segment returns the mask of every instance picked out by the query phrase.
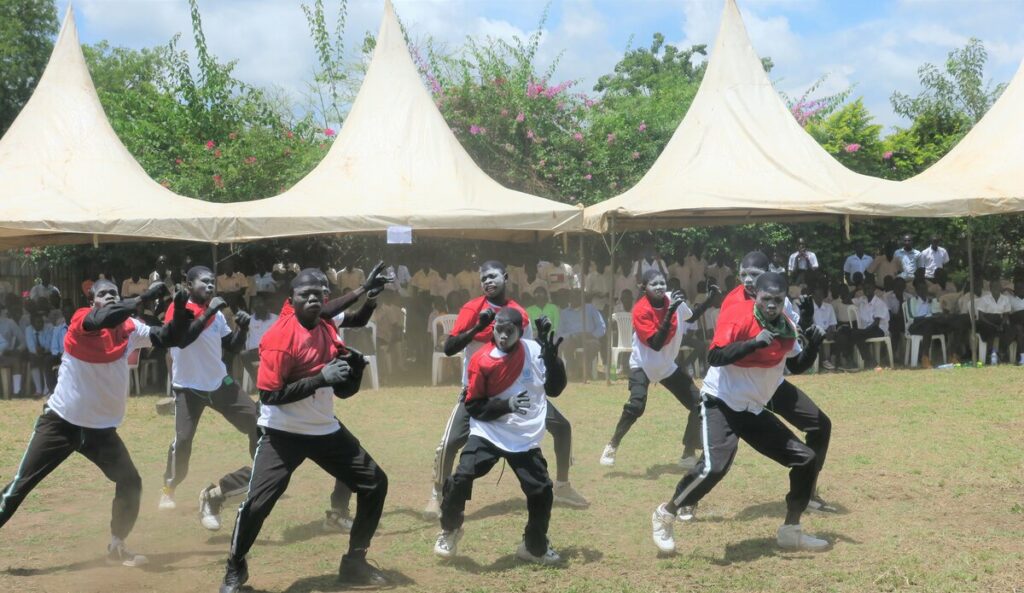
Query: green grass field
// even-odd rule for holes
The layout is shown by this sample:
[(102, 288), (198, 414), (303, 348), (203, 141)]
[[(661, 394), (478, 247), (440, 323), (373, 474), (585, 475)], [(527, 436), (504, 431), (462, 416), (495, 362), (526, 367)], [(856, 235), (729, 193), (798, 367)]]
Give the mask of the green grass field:
[[(830, 414), (834, 424), (832, 447), (820, 484), (823, 495), (843, 509), (841, 515), (806, 515), (804, 527), (836, 542), (832, 550), (822, 554), (784, 553), (776, 549), (773, 537), (783, 515), (788, 472), (742, 445), (732, 472), (702, 504), (698, 521), (677, 527), (678, 556), (659, 559), (650, 538), (649, 516), (655, 505), (669, 497), (681, 474), (675, 469), (684, 411), (663, 388), (653, 389), (647, 412), (624, 442), (614, 469), (596, 463), (626, 397), (626, 384), (571, 386), (557, 403), (574, 424), (575, 452), (573, 484), (593, 502), (587, 511), (555, 507), (549, 536), (567, 563), (557, 570), (523, 565), (512, 557), (525, 523), (525, 503), (513, 475), (507, 472), (499, 483), (500, 466), (477, 482), (457, 560), (442, 563), (431, 552), (438, 525), (422, 521), (419, 514), (428, 494), (434, 448), (454, 399), (455, 388), (410, 388), (367, 391), (336, 406), (338, 414), (389, 474), (391, 487), (383, 520), (370, 555), (404, 590), (460, 592), (784, 592), (1024, 592), (1024, 369), (1004, 367), (979, 370), (885, 372), (801, 377), (794, 379)], [(161, 515), (156, 509), (166, 448), (173, 434), (173, 418), (154, 414), (154, 397), (132, 398), (122, 434), (144, 479), (143, 509), (130, 544), (153, 561), (144, 569), (110, 568), (102, 563), (113, 488), (91, 464), (75, 455), (36, 490), (0, 534), (0, 592), (215, 592), (222, 574), (235, 507), (223, 514), (225, 530), (212, 534), (200, 528), (196, 515), (197, 493), (208, 481), (247, 462), (244, 438), (213, 412), (200, 425), (190, 475), (178, 492), (179, 510)], [(334, 576), (348, 536), (323, 532), (320, 525), (333, 481), (311, 462), (300, 468), (265, 526), (250, 556), (250, 586), (258, 592), (338, 591)], [(13, 476), (42, 402), (0, 401), (0, 481)]]

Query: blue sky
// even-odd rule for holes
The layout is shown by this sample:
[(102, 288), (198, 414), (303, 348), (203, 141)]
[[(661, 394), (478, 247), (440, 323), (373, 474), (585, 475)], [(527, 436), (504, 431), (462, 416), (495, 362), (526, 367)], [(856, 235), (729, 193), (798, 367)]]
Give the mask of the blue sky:
[[(854, 96), (861, 96), (880, 123), (889, 126), (904, 124), (892, 111), (888, 98), (894, 90), (917, 93), (917, 68), (925, 62), (941, 63), (949, 52), (974, 36), (983, 40), (990, 55), (986, 76), (996, 83), (1010, 80), (1024, 56), (1024, 0), (737, 0), (755, 48), (760, 55), (772, 57), (776, 66), (772, 74), (778, 89), (795, 97), (821, 76), (829, 74), (823, 92), (837, 91), (854, 85)], [(539, 51), (542, 64), (560, 58), (555, 78), (579, 80), (578, 90), (590, 90), (599, 75), (611, 70), (631, 41), (634, 46), (649, 44), (653, 33), (660, 32), (674, 45), (713, 44), (723, 0), (553, 0)], [(299, 0), (201, 0), (207, 42), (220, 59), (238, 59), (237, 76), (252, 84), (277, 87), (301, 104), (303, 84), (313, 70), (314, 58)], [(469, 36), (524, 37), (535, 29), (547, 0), (394, 0), (396, 10), (414, 39), (432, 38), (455, 48)], [(137, 48), (165, 43), (175, 32), (184, 33), (183, 47), (191, 46), (188, 7), (186, 0), (75, 0), (81, 39), (89, 44), (106, 38), (111, 44)], [(377, 31), (384, 0), (349, 0), (348, 39), (353, 50), (366, 30)], [(339, 1), (325, 0), (332, 19)], [(68, 2), (57, 0), (62, 13)]]

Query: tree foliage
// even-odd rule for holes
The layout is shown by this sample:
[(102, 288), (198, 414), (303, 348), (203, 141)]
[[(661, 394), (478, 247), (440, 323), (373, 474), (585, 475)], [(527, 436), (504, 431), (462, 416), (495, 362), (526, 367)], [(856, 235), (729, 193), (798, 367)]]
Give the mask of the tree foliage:
[(0, 136), (5, 132), (29, 97), (44, 69), (53, 48), (53, 37), (58, 30), (56, 8), (53, 0), (0, 0)]

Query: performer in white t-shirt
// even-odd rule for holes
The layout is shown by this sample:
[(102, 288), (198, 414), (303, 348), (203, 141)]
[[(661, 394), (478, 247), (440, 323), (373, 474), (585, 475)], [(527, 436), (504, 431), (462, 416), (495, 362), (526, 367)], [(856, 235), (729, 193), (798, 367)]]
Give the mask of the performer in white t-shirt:
[[(170, 349), (172, 364), (172, 387), (175, 403), (175, 437), (169, 447), (159, 510), (175, 509), (174, 490), (187, 476), (194, 435), (203, 413), (208, 406), (218, 412), (240, 432), (248, 437), (250, 455), (254, 455), (258, 438), (255, 424), (260, 412), (255, 402), (242, 392), (238, 383), (229, 375), (223, 360), (223, 351), (240, 352), (244, 346), (251, 317), (242, 310), (235, 314), (236, 329), (231, 331), (221, 310), (227, 307), (225, 299), (214, 296), (215, 278), (211, 269), (197, 265), (188, 270), (185, 282), (190, 297), (186, 305), (195, 318), (179, 345)], [(243, 494), (248, 486), (252, 468), (246, 466), (225, 475), (215, 484), (209, 484), (200, 493), (200, 521), (204, 528), (214, 531), (221, 529), (220, 510), (226, 498)], [(171, 316), (178, 307), (175, 303), (165, 313)]]
[(717, 286), (712, 285), (707, 299), (691, 311), (680, 291), (667, 295), (666, 275), (657, 269), (649, 269), (644, 273), (640, 286), (641, 296), (632, 308), (633, 333), (629, 380), (629, 399), (624, 406), (612, 437), (602, 452), (600, 463), (605, 466), (613, 466), (622, 439), (645, 411), (650, 383), (661, 383), (689, 412), (683, 439), (683, 451), (679, 464), (687, 469), (696, 464), (696, 449), (700, 449), (699, 419), (696, 415), (699, 393), (693, 380), (685, 370), (676, 363), (685, 331), (685, 323), (697, 321), (719, 293)]
[(544, 434), (547, 415), (547, 397), (557, 397), (563, 392), (567, 382), (564, 365), (558, 356), (558, 345), (548, 327), (538, 324), (539, 343), (529, 339), (521, 339), (524, 317), (519, 307), (504, 306), (494, 316), (492, 339), (477, 350), (469, 360), (465, 405), (469, 417), (470, 433), (454, 474), (445, 480), (440, 520), (442, 529), (434, 546), (435, 554), (446, 559), (456, 555), (458, 543), (462, 536), (466, 501), (471, 498), (473, 482), (488, 473), (500, 459), (506, 460), (527, 497), (528, 519), (523, 539), (516, 552), (519, 559), (546, 565), (558, 564), (562, 559), (549, 545), (547, 534), (553, 500), (553, 487), (540, 446)]
[(703, 383), (700, 406), (704, 453), (699, 463), (680, 480), (672, 498), (658, 507), (652, 515), (652, 538), (662, 553), (675, 552), (673, 530), (678, 510), (696, 505), (727, 473), (733, 462), (740, 438), (765, 456), (790, 469), (790, 491), (786, 498), (787, 515), (777, 534), (777, 545), (786, 549), (818, 551), (828, 548), (829, 542), (804, 533), (799, 521), (812, 495), (819, 470), (815, 451), (796, 436), (768, 408), (779, 387), (784, 384), (784, 369), (797, 375), (812, 367), (824, 334), (812, 323), (805, 332), (807, 347), (801, 350), (797, 327), (782, 313), (787, 286), (784, 275), (768, 272), (757, 277), (755, 302), (741, 301), (720, 317), (708, 355), (710, 369)]
[[(68, 327), (55, 388), (38, 420), (17, 472), (0, 496), (0, 528), (8, 522), (26, 496), (48, 475), (73, 453), (78, 452), (99, 467), (116, 486), (110, 526), (112, 537), (107, 549), (107, 562), (133, 567), (147, 563), (147, 557), (128, 551), (124, 541), (133, 529), (139, 512), (142, 482), (128, 451), (116, 430), (125, 417), (129, 383), (128, 355), (133, 350), (151, 345), (162, 347), (172, 346), (181, 336), (188, 322), (187, 311), (181, 311), (168, 325), (152, 328), (131, 317), (140, 302), (154, 300), (167, 290), (162, 282), (154, 282), (140, 297), (120, 300), (117, 287), (111, 281), (99, 280), (89, 290), (91, 305), (75, 312)], [(182, 292), (175, 300), (183, 304), (187, 296)]]

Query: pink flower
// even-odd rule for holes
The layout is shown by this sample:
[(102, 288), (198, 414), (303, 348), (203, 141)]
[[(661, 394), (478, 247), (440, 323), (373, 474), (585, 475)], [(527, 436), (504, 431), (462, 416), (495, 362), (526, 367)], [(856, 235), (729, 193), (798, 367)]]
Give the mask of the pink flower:
[(179, 159), (175, 159), (175, 164), (180, 166), (183, 162), (182, 159), (178, 158)]
[(230, 132), (228, 138), (229, 136), (229, 139), (233, 140), (237, 139), (237, 134), (234, 132)]
[(633, 160), (638, 160), (640, 157), (640, 153), (637, 151), (633, 151), (635, 152), (632, 152), (631, 156)]
[(518, 122), (523, 122), (525, 119), (525, 115), (523, 112), (519, 112), (516, 117), (515, 120)]
[(472, 124), (469, 129), (470, 135), (480, 135), (485, 133), (485, 129), (477, 124)]
[(861, 145), (857, 143), (852, 143), (845, 146), (844, 150), (848, 153), (854, 153), (860, 150)]
[(294, 133), (290, 130), (289, 129), (286, 133), (286, 137), (289, 139), (291, 139), (294, 137)]
[(615, 142), (616, 136), (614, 133), (608, 133), (606, 139), (608, 144), (611, 144)]
[(641, 132), (645, 132), (647, 128), (647, 127), (646, 123), (642, 121), (638, 127), (638, 131)]
[(324, 135), (328, 137), (332, 137), (336, 134), (335, 130), (329, 127), (323, 130)]
[(532, 129), (527, 131), (527, 138), (531, 140), (535, 139), (535, 135)]
[(579, 141), (583, 141), (583, 134), (580, 132), (575, 132), (573, 135), (574, 140)]
[(214, 183), (217, 188), (223, 188), (224, 186), (223, 180), (220, 174), (214, 174), (212, 177)]
[(257, 158), (254, 156), (249, 156), (244, 159), (244, 162), (249, 165), (253, 165), (257, 162)]
[(205, 145), (206, 150), (212, 150), (216, 145), (216, 144), (213, 140), (209, 140)]
[(546, 165), (546, 159), (543, 159), (539, 161), (538, 166), (542, 168)]
[(883, 158), (884, 160), (888, 160), (892, 159), (893, 155), (893, 151), (885, 151), (887, 152), (883, 153)]
[(214, 153), (214, 157), (216, 158), (220, 158), (222, 155), (222, 153), (220, 149), (216, 149)]
[(494, 85), (499, 87), (504, 85), (506, 81), (503, 77), (498, 77), (494, 79)]
[(593, 107), (596, 103), (596, 101), (588, 97), (584, 99), (584, 103), (587, 108)]
[(592, 179), (592, 175), (589, 173), (583, 176), (585, 177), (582, 177), (586, 180), (590, 180)]
[(506, 109), (502, 109), (500, 113), (500, 114), (502, 117), (506, 117), (509, 115), (509, 111)]

